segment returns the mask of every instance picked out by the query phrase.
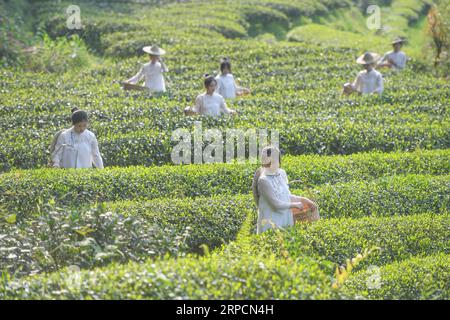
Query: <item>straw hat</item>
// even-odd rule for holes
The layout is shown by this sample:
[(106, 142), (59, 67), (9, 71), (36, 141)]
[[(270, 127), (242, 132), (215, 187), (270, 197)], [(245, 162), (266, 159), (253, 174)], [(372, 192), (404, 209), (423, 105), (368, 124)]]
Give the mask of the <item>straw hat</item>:
[(365, 53), (359, 57), (358, 58), (356, 61), (358, 64), (364, 64), (362, 65), (372, 64), (376, 63), (379, 59), (380, 57), (381, 56), (376, 53), (367, 52)]
[(147, 46), (143, 47), (143, 51), (152, 55), (158, 56), (163, 55), (167, 52), (156, 45), (152, 45), (154, 46)]
[(399, 37), (395, 38), (391, 43), (392, 44), (400, 43), (404, 44), (402, 43), (406, 42), (406, 40)]

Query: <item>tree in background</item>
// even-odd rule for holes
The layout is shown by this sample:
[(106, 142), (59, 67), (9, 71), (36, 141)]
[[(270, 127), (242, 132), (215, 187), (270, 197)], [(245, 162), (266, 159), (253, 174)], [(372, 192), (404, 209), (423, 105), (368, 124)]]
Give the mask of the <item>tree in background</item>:
[(31, 22), (32, 10), (30, 10), (30, 2), (26, 0), (0, 0), (0, 65), (4, 66), (13, 65), (21, 61), (24, 48), (29, 47), (33, 41), (33, 32), (31, 29)]
[(442, 12), (446, 15), (448, 15), (449, 4), (445, 1), (444, 1), (437, 4), (433, 5), (429, 11), (427, 16), (428, 26), (427, 28), (428, 32), (432, 38), (436, 51), (434, 66), (437, 67), (444, 59), (448, 60), (449, 35), (449, 30), (450, 24), (448, 19), (440, 13)]

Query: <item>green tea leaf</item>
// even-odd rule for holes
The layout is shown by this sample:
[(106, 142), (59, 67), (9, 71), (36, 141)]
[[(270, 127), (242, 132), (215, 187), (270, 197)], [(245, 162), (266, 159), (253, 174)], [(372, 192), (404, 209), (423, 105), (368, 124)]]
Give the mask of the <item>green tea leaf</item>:
[(5, 218), (5, 221), (10, 224), (15, 224), (16, 222), (17, 217), (16, 214), (13, 214), (9, 215), (9, 216)]

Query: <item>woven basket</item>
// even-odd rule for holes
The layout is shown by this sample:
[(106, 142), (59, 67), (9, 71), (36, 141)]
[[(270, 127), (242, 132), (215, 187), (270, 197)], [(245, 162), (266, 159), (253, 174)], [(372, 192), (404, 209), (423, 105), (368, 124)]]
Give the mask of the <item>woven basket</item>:
[(122, 85), (124, 90), (129, 90), (144, 91), (148, 90), (148, 88), (144, 86), (132, 84), (130, 83), (123, 82)]
[(312, 222), (316, 221), (320, 219), (319, 210), (313, 211), (315, 212), (312, 211), (310, 206), (307, 202), (301, 201), (304, 205), (304, 209), (301, 210), (297, 208), (293, 208), (291, 209), (295, 223), (306, 222)]

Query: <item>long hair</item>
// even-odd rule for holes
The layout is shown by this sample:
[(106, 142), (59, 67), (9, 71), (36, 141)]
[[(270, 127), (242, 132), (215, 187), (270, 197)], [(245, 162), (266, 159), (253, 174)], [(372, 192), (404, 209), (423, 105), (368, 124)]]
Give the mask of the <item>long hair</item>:
[(261, 175), (262, 167), (259, 167), (256, 171), (253, 177), (252, 184), (252, 188), (253, 198), (255, 202), (257, 208), (258, 208), (259, 202), (258, 182), (258, 181)]

